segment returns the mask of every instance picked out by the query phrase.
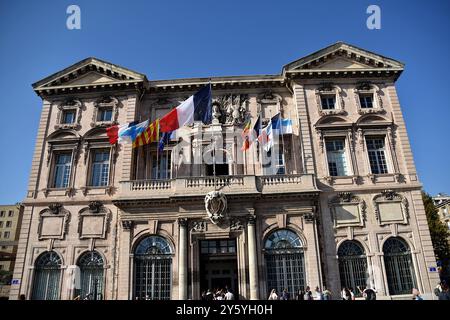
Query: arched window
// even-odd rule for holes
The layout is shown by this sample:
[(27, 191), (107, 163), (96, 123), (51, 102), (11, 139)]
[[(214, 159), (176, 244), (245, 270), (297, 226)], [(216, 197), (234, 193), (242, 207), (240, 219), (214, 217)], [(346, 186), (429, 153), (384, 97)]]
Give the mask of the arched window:
[(303, 244), (297, 234), (287, 229), (282, 229), (274, 232), (269, 235), (265, 242), (265, 258), (266, 266), (268, 291), (275, 289), (280, 293), (286, 288), (292, 297), (299, 290), (305, 288), (305, 269), (303, 248)]
[(32, 294), (31, 299), (36, 300), (55, 300), (59, 299), (60, 286), (61, 266), (61, 259), (57, 253), (53, 251), (49, 251), (42, 254), (36, 259), (34, 273)]
[[(88, 296), (92, 299), (99, 300), (103, 300), (103, 286), (104, 262), (102, 256), (98, 252), (94, 251), (83, 253), (78, 260), (78, 266), (80, 269), (80, 290), (79, 294), (82, 300), (83, 299)], [(96, 293), (97, 297), (94, 297)]]
[(414, 275), (414, 268), (412, 260), (410, 248), (402, 238), (394, 237), (387, 239), (383, 246), (384, 260), (386, 271), (387, 281), (390, 295), (406, 294), (410, 294), (412, 288), (416, 287), (416, 283)]
[(353, 288), (353, 292), (358, 292), (357, 287), (359, 286), (362, 290), (366, 287), (368, 278), (367, 259), (364, 249), (357, 241), (345, 241), (340, 246), (338, 250), (338, 256), (341, 285), (342, 288)]
[(134, 253), (134, 298), (141, 300), (169, 300), (171, 296), (171, 278), (172, 252), (171, 248), (167, 240), (159, 236), (148, 236), (139, 242)]

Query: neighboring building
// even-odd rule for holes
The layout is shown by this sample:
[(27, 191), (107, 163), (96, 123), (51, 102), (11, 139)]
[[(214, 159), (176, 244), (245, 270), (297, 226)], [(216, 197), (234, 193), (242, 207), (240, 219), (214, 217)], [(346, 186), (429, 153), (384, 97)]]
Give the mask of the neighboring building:
[[(398, 61), (340, 42), (284, 66), (280, 74), (167, 80), (148, 80), (145, 75), (93, 58), (83, 60), (34, 84), (33, 89), (44, 100), (27, 194), (18, 254), (10, 298), (16, 300), (21, 293), (29, 299), (65, 299), (97, 293), (100, 299), (199, 299), (203, 290), (227, 286), (242, 299), (267, 299), (270, 289), (287, 289), (292, 293), (308, 285), (330, 288), (337, 300), (342, 287), (375, 287), (378, 299), (410, 299), (412, 287), (417, 287), (429, 300), (434, 298), (432, 291), (438, 281), (435, 259), (421, 194), (421, 190), (395, 86), (404, 66)], [(105, 128), (112, 124), (159, 118), (210, 81), (213, 92), (213, 121), (211, 125), (197, 124), (179, 131), (162, 153), (157, 153), (155, 144), (133, 149), (131, 145), (109, 146)], [(293, 122), (293, 133), (283, 135), (269, 152), (257, 150), (255, 141), (246, 153), (241, 152), (243, 122), (250, 116), (253, 126), (259, 114), (265, 123), (279, 111)], [(217, 148), (214, 162), (210, 161), (213, 145)], [(195, 161), (203, 155), (208, 162)]]
[(20, 229), (22, 218), (22, 207), (18, 204), (14, 205), (0, 205), (0, 298), (9, 296), (9, 292), (10, 284), (8, 280), (10, 276), (8, 272), (12, 275), (14, 268)]
[[(433, 197), (433, 200), (435, 205), (438, 210), (438, 215), (441, 220), (448, 228), (450, 231), (450, 196), (440, 193), (437, 196)], [(450, 237), (449, 240), (450, 242)]]

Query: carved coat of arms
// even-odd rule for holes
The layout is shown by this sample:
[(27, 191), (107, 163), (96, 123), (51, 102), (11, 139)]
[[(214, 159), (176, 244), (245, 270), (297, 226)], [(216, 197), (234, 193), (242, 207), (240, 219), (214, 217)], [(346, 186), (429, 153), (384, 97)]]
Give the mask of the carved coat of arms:
[(210, 191), (205, 197), (205, 208), (207, 212), (208, 216), (212, 222), (212, 223), (217, 224), (222, 221), (225, 217), (227, 208), (227, 200), (224, 193), (219, 191)]

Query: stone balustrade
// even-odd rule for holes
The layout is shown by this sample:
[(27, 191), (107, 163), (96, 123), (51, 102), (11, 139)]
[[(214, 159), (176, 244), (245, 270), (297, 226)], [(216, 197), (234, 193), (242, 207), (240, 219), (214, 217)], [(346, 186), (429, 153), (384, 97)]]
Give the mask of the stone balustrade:
[(316, 191), (313, 175), (284, 175), (262, 176), (218, 176), (214, 178), (210, 176), (202, 177), (184, 177), (175, 179), (159, 180), (142, 180), (124, 181), (120, 182), (120, 194), (117, 195), (119, 199), (167, 198), (172, 197), (201, 196), (216, 189), (222, 191), (226, 194), (257, 194), (301, 192)]

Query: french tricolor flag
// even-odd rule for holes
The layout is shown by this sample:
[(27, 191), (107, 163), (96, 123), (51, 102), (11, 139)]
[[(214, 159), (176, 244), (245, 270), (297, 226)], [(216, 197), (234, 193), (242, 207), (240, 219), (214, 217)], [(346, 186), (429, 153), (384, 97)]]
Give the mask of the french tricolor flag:
[(194, 121), (201, 121), (205, 124), (210, 124), (212, 119), (211, 100), (211, 84), (210, 83), (193, 95), (191, 96), (177, 107), (161, 118), (159, 124), (160, 128), (160, 132), (168, 132), (173, 131), (185, 125), (189, 125), (194, 123)]

